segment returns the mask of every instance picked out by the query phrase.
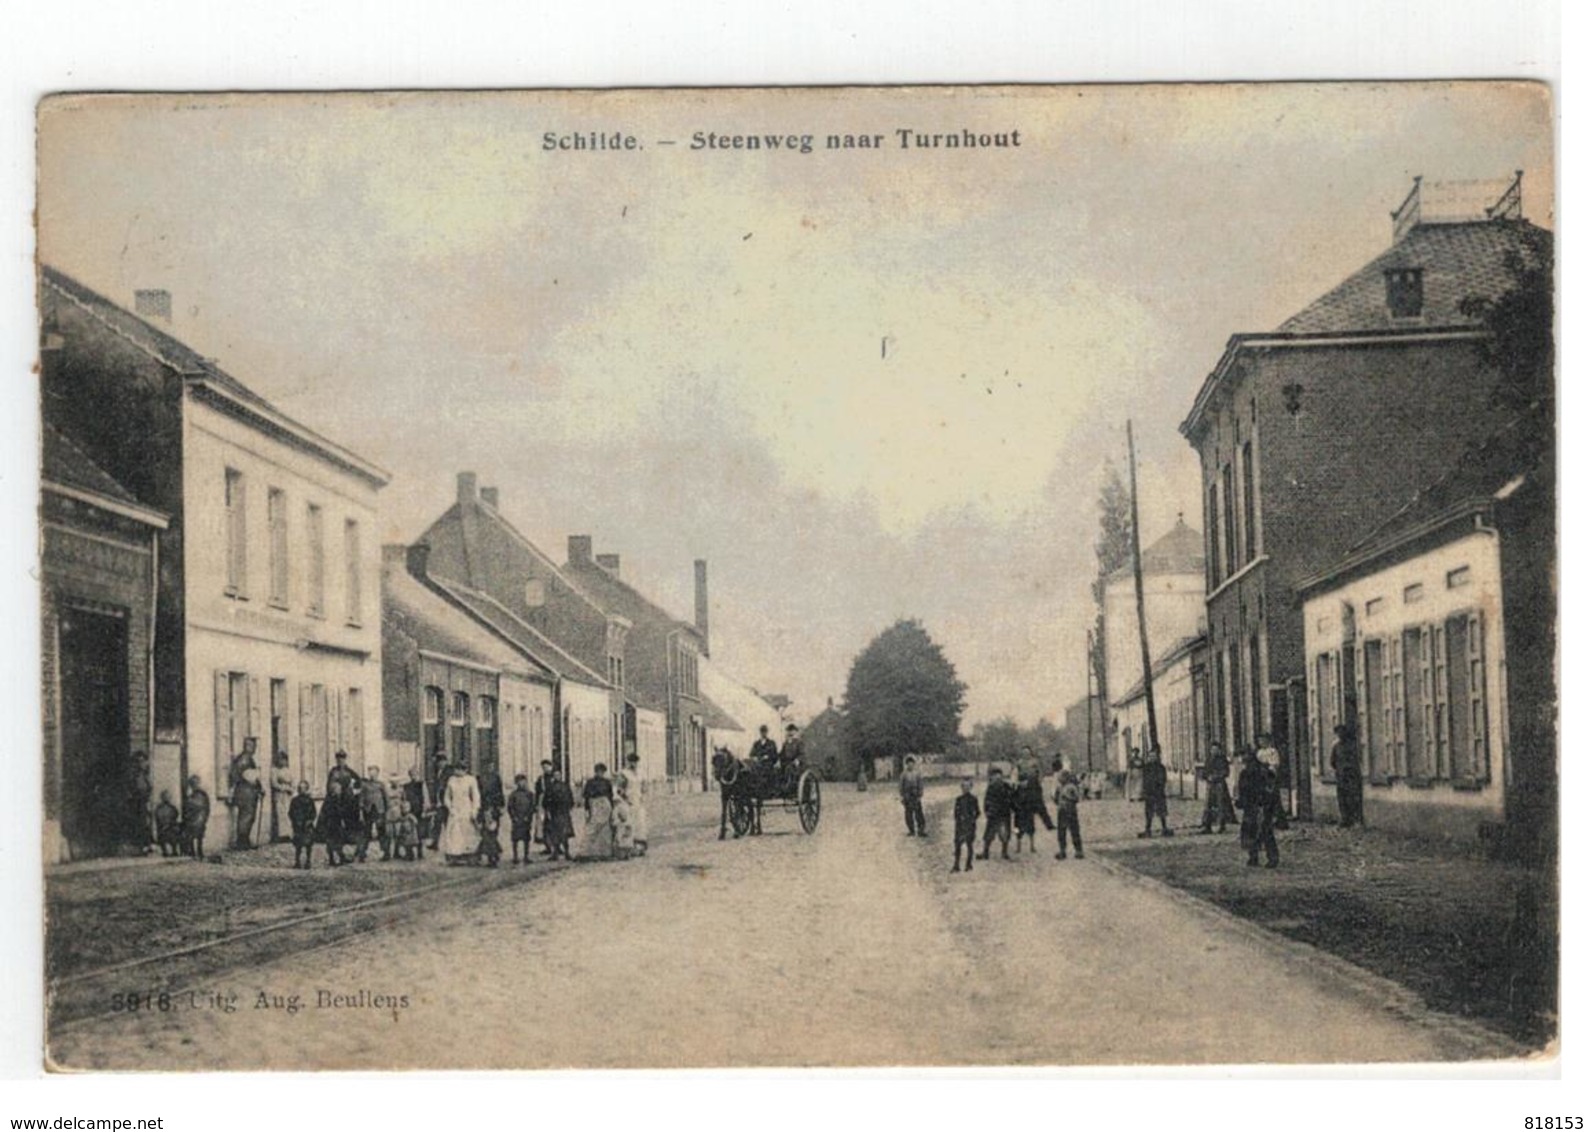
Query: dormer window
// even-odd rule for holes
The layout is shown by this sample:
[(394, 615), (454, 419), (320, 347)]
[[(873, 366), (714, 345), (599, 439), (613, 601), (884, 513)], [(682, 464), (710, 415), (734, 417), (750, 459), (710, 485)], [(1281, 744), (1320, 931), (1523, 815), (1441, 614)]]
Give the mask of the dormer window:
[(1420, 317), (1423, 309), (1423, 273), (1421, 268), (1398, 268), (1385, 271), (1388, 309), (1392, 318), (1407, 319)]

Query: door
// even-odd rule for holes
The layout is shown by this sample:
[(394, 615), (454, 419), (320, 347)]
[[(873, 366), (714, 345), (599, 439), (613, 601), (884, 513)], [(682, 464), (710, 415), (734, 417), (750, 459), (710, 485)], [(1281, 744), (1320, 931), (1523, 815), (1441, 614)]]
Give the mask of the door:
[(62, 608), (59, 619), (59, 652), (61, 677), (62, 830), (74, 859), (107, 855), (121, 842), (130, 840), (142, 816), (135, 812), (130, 789), (130, 755), (126, 626), (122, 616), (70, 607)]

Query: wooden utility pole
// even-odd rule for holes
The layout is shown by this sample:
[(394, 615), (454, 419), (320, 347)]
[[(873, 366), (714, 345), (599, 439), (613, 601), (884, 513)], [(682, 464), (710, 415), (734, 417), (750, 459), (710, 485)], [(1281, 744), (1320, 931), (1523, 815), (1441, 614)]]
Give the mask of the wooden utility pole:
[(1139, 514), (1137, 502), (1137, 473), (1131, 420), (1127, 424), (1127, 435), (1129, 454), (1132, 561), (1143, 672), (1144, 691), (1147, 713), (1150, 748), (1159, 750), (1159, 740), (1145, 609)]
[(1093, 680), (1094, 662), (1092, 633), (1087, 629), (1086, 639), (1086, 772), (1093, 772), (1093, 703), (1094, 693), (1090, 690)]

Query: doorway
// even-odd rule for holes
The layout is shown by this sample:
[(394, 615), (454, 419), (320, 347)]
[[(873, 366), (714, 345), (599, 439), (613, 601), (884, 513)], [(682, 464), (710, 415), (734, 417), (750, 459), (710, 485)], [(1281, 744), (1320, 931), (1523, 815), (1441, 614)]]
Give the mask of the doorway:
[(63, 606), (58, 619), (61, 713), (62, 831), (73, 859), (110, 855), (121, 842), (132, 840), (143, 815), (135, 814), (130, 791), (127, 641), (125, 617), (113, 613)]

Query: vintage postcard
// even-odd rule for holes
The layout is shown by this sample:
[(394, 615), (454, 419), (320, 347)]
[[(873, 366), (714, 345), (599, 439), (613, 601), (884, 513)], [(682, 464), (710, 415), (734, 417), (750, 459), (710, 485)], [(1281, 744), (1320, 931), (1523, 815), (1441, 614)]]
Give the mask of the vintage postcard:
[(60, 1070), (1193, 1065), (1522, 1061), (1557, 1049), (1559, 1020), (1554, 149), (1550, 92), (1530, 82), (200, 94), (57, 94), (38, 106), (39, 541), (47, 1065)]

